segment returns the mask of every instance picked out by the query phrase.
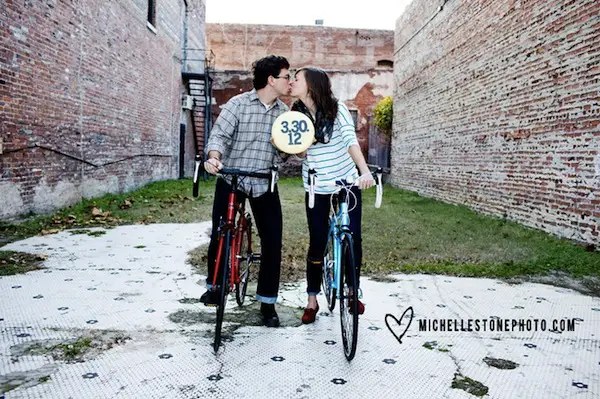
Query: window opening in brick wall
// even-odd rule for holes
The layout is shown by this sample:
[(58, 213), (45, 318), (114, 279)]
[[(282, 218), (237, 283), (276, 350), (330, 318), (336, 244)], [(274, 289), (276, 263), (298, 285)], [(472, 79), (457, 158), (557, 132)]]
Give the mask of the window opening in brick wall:
[(148, 0), (148, 9), (147, 20), (152, 26), (156, 27), (156, 0)]
[(389, 68), (393, 68), (393, 61), (389, 60), (381, 60), (377, 61), (377, 67)]

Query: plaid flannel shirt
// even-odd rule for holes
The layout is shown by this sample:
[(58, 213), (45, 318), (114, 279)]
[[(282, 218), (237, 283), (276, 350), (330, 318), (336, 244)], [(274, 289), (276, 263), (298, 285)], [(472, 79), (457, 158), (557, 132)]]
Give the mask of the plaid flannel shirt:
[[(268, 173), (273, 163), (281, 161), (278, 151), (270, 142), (272, 125), (277, 117), (284, 112), (288, 111), (288, 107), (278, 99), (268, 110), (258, 97), (256, 89), (233, 97), (224, 105), (212, 129), (205, 150), (207, 156), (210, 151), (217, 151), (222, 154), (221, 161), (225, 168), (234, 168), (248, 171)], [(247, 177), (238, 179), (240, 190), (253, 197), (257, 197), (268, 191), (268, 180)], [(231, 179), (227, 177), (227, 182), (231, 184)]]

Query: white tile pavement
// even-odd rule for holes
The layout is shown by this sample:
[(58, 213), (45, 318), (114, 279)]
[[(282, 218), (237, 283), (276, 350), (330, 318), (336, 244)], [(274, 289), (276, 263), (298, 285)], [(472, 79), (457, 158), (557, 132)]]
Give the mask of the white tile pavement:
[[(0, 277), (0, 398), (217, 398), (234, 396), (252, 398), (360, 398), (383, 397), (408, 398), (471, 398), (476, 396), (451, 386), (456, 374), (482, 384), (489, 398), (600, 398), (600, 300), (566, 289), (538, 284), (509, 285), (498, 280), (421, 275), (395, 275), (389, 282), (361, 281), (367, 311), (360, 320), (357, 356), (351, 363), (344, 360), (337, 308), (331, 315), (320, 297), (321, 312), (315, 324), (304, 326), (289, 320), (279, 329), (243, 325), (226, 341), (217, 356), (212, 352), (212, 311), (194, 302), (203, 291), (203, 279), (186, 262), (188, 251), (207, 241), (208, 223), (194, 224), (163, 224), (116, 227), (97, 237), (65, 231), (54, 235), (35, 237), (8, 245), (0, 249), (46, 254), (45, 269), (21, 275)], [(546, 331), (419, 331), (419, 324), (428, 321), (439, 323), (449, 319), (454, 324), (500, 319), (505, 322), (535, 320), (546, 322)], [(52, 357), (50, 353), (32, 349), (34, 344), (49, 346), (76, 341), (86, 336), (106, 345), (87, 354), (83, 362), (69, 363)], [(279, 309), (295, 318), (305, 301), (304, 283), (281, 285)], [(401, 345), (384, 324), (387, 313), (399, 318), (406, 306), (413, 306), (415, 317)], [(513, 369), (501, 369), (488, 365), (483, 358), (510, 360), (518, 365)], [(226, 322), (234, 322), (241, 317), (233, 300), (226, 310)], [(574, 331), (551, 331), (554, 320), (574, 323)], [(395, 332), (401, 328), (388, 318)]]

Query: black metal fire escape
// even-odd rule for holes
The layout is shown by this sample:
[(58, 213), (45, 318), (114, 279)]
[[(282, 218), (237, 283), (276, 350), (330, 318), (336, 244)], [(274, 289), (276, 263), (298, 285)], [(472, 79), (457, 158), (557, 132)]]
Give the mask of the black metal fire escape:
[[(212, 114), (211, 110), (212, 88), (213, 80), (211, 74), (215, 56), (212, 51), (207, 52), (205, 49), (189, 48), (184, 48), (183, 55), (182, 78), (187, 94), (192, 96), (194, 100), (191, 111), (192, 131), (196, 153), (201, 155), (204, 159), (204, 147), (207, 141), (210, 130), (212, 126)], [(197, 72), (188, 67), (194, 63), (203, 63), (203, 72)], [(202, 131), (202, 140), (199, 140), (198, 124), (203, 126)], [(180, 167), (180, 178), (182, 173)], [(203, 121), (198, 119), (202, 117)], [(189, 54), (197, 54), (191, 56)]]

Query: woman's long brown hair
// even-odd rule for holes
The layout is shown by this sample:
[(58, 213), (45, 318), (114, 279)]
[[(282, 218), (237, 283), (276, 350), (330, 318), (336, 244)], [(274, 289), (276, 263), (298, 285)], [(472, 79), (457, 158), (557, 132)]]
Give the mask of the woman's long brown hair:
[(326, 119), (332, 121), (336, 118), (338, 110), (338, 101), (332, 93), (331, 84), (330, 80), (326, 72), (321, 69), (314, 67), (304, 67), (297, 70), (296, 73), (303, 72), (307, 84), (308, 94), (315, 104), (317, 109), (321, 111)]

